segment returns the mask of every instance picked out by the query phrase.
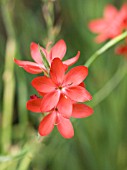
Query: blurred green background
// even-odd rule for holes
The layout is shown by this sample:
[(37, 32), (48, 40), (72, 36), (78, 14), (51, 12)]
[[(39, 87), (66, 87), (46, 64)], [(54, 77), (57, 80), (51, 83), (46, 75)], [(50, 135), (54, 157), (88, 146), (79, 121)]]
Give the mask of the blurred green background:
[[(43, 116), (27, 111), (26, 108), (26, 103), (29, 98), (29, 96), (37, 93), (30, 84), (31, 80), (37, 75), (31, 75), (13, 63), (13, 58), (32, 61), (30, 54), (30, 44), (32, 41), (38, 43), (43, 46), (49, 41), (55, 42), (60, 39), (64, 39), (67, 45), (68, 49), (67, 53), (64, 59), (73, 57), (79, 49), (81, 52), (80, 60), (74, 65), (83, 65), (88, 58), (98, 49), (104, 44), (96, 44), (93, 40), (95, 35), (90, 32), (88, 28), (88, 22), (91, 20), (102, 16), (103, 10), (106, 4), (110, 3), (114, 5), (119, 9), (125, 1), (113, 0), (61, 0), (57, 1), (25, 0), (1, 0), (0, 3), (0, 170), (65, 170), (127, 170), (127, 95), (127, 77), (125, 77), (113, 91), (101, 102), (95, 106), (94, 101), (87, 103), (94, 108), (94, 114), (86, 119), (81, 119), (77, 120), (73, 123), (75, 131), (75, 136), (69, 140), (62, 138), (55, 128), (49, 136), (43, 139), (37, 139), (37, 128), (42, 117)], [(98, 58), (89, 68), (89, 75), (85, 81), (87, 88), (90, 92), (93, 95), (106, 84), (119, 68), (119, 63), (123, 64), (125, 61), (123, 57), (117, 56), (114, 53), (114, 47), (113, 47)], [(115, 79), (112, 85), (114, 88)]]

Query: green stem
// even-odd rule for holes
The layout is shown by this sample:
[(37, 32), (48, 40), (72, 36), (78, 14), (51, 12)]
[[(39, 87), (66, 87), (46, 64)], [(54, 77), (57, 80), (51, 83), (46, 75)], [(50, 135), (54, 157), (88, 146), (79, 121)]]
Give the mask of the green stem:
[(11, 18), (11, 13), (10, 8), (11, 10), (10, 4), (6, 1), (3, 0), (2, 3), (1, 7), (2, 9), (2, 15), (5, 26), (7, 33), (8, 37), (6, 46), (5, 59), (5, 68), (3, 76), (4, 84), (3, 104), (3, 106), (2, 124), (1, 143), (2, 153), (7, 153), (11, 144), (12, 126), (12, 120), (14, 101), (15, 82), (14, 75), (14, 65), (13, 58), (15, 54), (16, 50), (16, 43), (15, 39), (13, 26)]
[(97, 106), (100, 102), (102, 102), (105, 98), (109, 96), (109, 95), (118, 85), (123, 79), (127, 73), (127, 65), (126, 63), (123, 65), (120, 64), (120, 65), (116, 72), (110, 80), (93, 96), (94, 102), (90, 105), (93, 107)]
[(23, 158), (23, 159), (20, 164), (18, 170), (28, 170), (30, 163), (31, 162), (34, 155), (32, 152), (28, 152)]
[[(42, 146), (41, 144), (40, 146), (40, 141), (37, 140), (37, 138), (33, 138), (35, 139), (30, 142), (32, 143), (28, 142), (29, 143), (25, 144), (24, 149), (25, 147), (29, 149), (26, 150), (28, 150), (24, 157), (22, 159), (19, 165), (18, 170), (28, 170), (29, 168), (29, 166), (33, 158), (38, 152)], [(43, 145), (44, 147), (44, 144)]]
[(116, 44), (123, 39), (127, 37), (127, 31), (125, 31), (125, 32), (115, 38), (111, 40), (101, 48), (94, 53), (86, 62), (84, 65), (88, 67), (90, 66), (99, 55), (103, 54), (103, 53), (114, 45)]
[(1, 155), (0, 158), (0, 163), (3, 163), (11, 161), (15, 161), (19, 159), (22, 159), (27, 153), (28, 151), (29, 153), (29, 148), (24, 148), (26, 149), (21, 150), (19, 153), (14, 156), (10, 155), (6, 155), (5, 157), (5, 155)]

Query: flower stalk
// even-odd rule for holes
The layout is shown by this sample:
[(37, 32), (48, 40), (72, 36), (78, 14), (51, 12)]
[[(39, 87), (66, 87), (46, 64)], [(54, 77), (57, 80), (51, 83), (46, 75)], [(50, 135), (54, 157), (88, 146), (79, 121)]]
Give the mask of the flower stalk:
[(106, 51), (110, 48), (116, 44), (120, 41), (127, 37), (127, 31), (125, 31), (125, 32), (115, 38), (111, 40), (106, 44), (98, 50), (88, 59), (84, 65), (87, 67), (91, 67), (90, 66), (95, 60), (96, 58), (97, 60), (97, 57), (104, 53)]
[(115, 73), (112, 77), (99, 91), (93, 96), (94, 101), (95, 102), (91, 103), (92, 107), (95, 107), (102, 102), (105, 98), (109, 96), (113, 90), (117, 87), (126, 75), (127, 73), (127, 64), (125, 63), (122, 67), (120, 63), (120, 65), (116, 72)]
[(5, 61), (5, 69), (3, 75), (4, 86), (3, 103), (3, 109), (2, 122), (2, 126), (1, 143), (1, 147), (2, 153), (7, 153), (9, 150), (10, 145), (11, 147), (11, 143), (12, 125), (12, 120), (14, 101), (15, 82), (14, 75), (14, 65), (13, 58), (15, 55), (16, 50), (16, 46), (15, 35), (11, 18), (11, 11), (8, 9), (12, 9), (6, 1), (2, 1), (2, 7), (1, 5), (2, 11), (2, 15), (3, 19), (6, 29), (8, 36), (7, 45), (6, 43)]

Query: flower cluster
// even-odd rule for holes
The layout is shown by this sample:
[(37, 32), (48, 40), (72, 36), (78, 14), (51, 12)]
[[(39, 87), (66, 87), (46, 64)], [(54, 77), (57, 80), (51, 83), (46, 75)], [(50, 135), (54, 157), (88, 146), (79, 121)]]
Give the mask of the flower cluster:
[(82, 103), (91, 100), (92, 96), (90, 94), (86, 89), (85, 85), (83, 81), (87, 77), (88, 73), (88, 68), (84, 66), (77, 66), (68, 71), (68, 66), (73, 65), (78, 59), (80, 54), (79, 50), (76, 56), (72, 58), (62, 62), (62, 60), (66, 52), (66, 45), (64, 40), (59, 40), (51, 49), (49, 52), (48, 50), (50, 42), (46, 47), (46, 49), (37, 45), (36, 43), (31, 43), (31, 56), (35, 62), (23, 61), (18, 60), (14, 59), (15, 63), (21, 67), (28, 72), (33, 74), (44, 73), (44, 75), (36, 77), (32, 81), (32, 85), (37, 91), (40, 97), (33, 95), (27, 103), (27, 109), (33, 112), (41, 113), (45, 113), (44, 117), (40, 123), (38, 131), (41, 136), (45, 136), (49, 134), (53, 129), (55, 124), (60, 134), (65, 138), (69, 138), (73, 137), (74, 133), (73, 127), (70, 119), (71, 117), (76, 118), (82, 118), (90, 116), (93, 112), (92, 108)]
[(93, 20), (89, 23), (89, 27), (92, 32), (99, 34), (96, 38), (95, 40), (98, 44), (99, 43), (103, 42), (109, 39), (111, 39), (117, 36), (122, 33), (123, 30), (127, 29), (127, 4), (123, 4), (123, 5), (119, 11), (113, 5), (109, 4), (105, 7), (104, 11), (104, 15), (103, 18), (101, 18)]

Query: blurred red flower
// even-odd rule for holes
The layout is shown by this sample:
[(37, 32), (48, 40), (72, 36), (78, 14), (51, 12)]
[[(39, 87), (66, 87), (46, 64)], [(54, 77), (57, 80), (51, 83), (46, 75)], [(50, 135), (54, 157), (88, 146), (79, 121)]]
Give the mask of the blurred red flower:
[[(27, 61), (23, 61), (15, 59), (14, 58), (14, 62), (28, 72), (32, 74), (37, 74), (42, 72), (46, 72), (47, 74), (47, 70), (44, 65), (40, 51), (41, 48), (41, 50), (46, 58), (50, 66), (52, 61), (55, 58), (60, 58), (62, 60), (66, 52), (66, 45), (64, 41), (64, 40), (60, 39), (62, 40), (60, 40), (52, 47), (50, 51), (48, 51), (49, 44), (51, 44), (52, 43), (48, 43), (46, 49), (42, 47), (40, 47), (40, 50), (38, 45), (39, 44), (37, 44), (33, 42), (31, 43), (30, 47), (32, 59), (35, 61), (33, 62)], [(63, 61), (64, 64), (68, 66), (72, 65), (73, 64), (78, 60), (80, 54), (79, 50), (77, 54), (75, 57), (74, 57), (65, 61)]]
[(107, 39), (111, 39), (119, 35), (123, 30), (127, 28), (127, 4), (123, 4), (119, 12), (113, 5), (109, 4), (105, 7), (104, 12), (104, 17), (99, 19), (92, 20), (89, 24), (89, 27), (92, 32), (99, 34), (96, 38), (95, 40), (98, 44), (99, 43), (106, 41)]
[[(64, 95), (61, 95), (60, 99), (57, 105), (58, 106), (56, 106), (50, 110), (49, 111), (45, 117), (44, 117), (40, 123), (38, 131), (41, 136), (46, 136), (49, 134), (50, 134), (54, 127), (54, 125), (56, 125), (58, 130), (63, 137), (65, 138), (69, 138), (73, 137), (74, 133), (73, 127), (70, 120), (69, 119), (70, 117), (79, 118), (84, 118), (90, 116), (93, 112), (93, 110), (88, 106), (84, 104), (73, 103), (75, 104), (71, 105), (70, 103), (66, 102), (66, 97), (65, 99)], [(37, 98), (33, 98), (35, 99), (30, 99), (27, 103), (27, 109), (34, 112), (41, 112), (41, 103), (43, 99)]]
[(45, 95), (44, 96), (41, 103), (41, 112), (46, 112), (50, 110), (56, 106), (60, 98), (61, 94), (65, 94), (63, 96), (64, 100), (62, 100), (63, 104), (70, 105), (72, 105), (72, 101), (79, 102), (84, 102), (92, 99), (92, 97), (90, 94), (82, 84), (81, 86), (81, 84), (88, 74), (88, 70), (87, 67), (83, 66), (78, 66), (74, 68), (72, 68), (66, 75), (65, 73), (65, 69), (64, 65), (60, 59), (59, 58), (55, 58), (52, 63), (51, 66), (50, 73), (50, 77), (42, 76), (38, 77), (33, 79), (32, 84), (35, 89), (39, 92), (43, 93)]
[(125, 44), (120, 45), (116, 47), (115, 52), (116, 54), (125, 56), (127, 59), (127, 38)]

